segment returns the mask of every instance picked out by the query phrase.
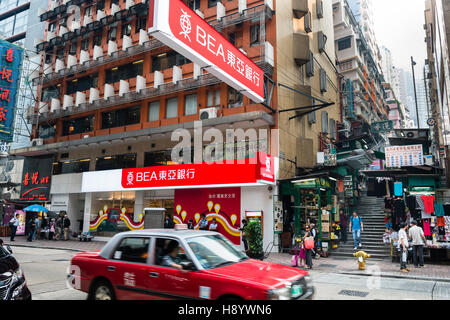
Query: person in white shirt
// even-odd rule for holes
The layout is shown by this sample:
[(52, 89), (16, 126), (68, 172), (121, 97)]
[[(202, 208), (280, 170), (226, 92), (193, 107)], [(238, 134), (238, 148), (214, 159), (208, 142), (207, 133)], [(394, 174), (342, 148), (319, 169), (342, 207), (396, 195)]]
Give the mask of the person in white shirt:
[(217, 231), (218, 225), (216, 219), (217, 218), (213, 218), (213, 219), (210, 225), (209, 226), (209, 230), (212, 231)]
[(16, 216), (12, 218), (9, 222), (9, 224), (11, 228), (11, 234), (10, 241), (16, 241), (14, 240), (17, 230), (17, 229), (20, 224), (19, 218), (19, 214), (16, 214)]
[(424, 235), (423, 229), (421, 227), (417, 226), (417, 223), (414, 219), (411, 223), (412, 227), (409, 230), (409, 237), (412, 241), (411, 244), (413, 248), (413, 258), (414, 264), (416, 268), (422, 268), (424, 267), (424, 263), (423, 250), (426, 239)]
[(410, 270), (407, 266), (407, 257), (409, 244), (408, 241), (408, 237), (406, 232), (407, 228), (407, 224), (403, 222), (400, 225), (398, 247), (402, 254), (401, 253), (400, 264), (400, 271), (406, 273), (410, 271)]

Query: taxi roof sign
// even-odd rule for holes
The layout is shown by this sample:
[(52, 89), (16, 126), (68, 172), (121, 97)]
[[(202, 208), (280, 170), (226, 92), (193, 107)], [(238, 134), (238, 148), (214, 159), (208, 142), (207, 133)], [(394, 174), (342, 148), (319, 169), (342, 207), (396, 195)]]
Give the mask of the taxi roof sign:
[(185, 224), (176, 224), (174, 228), (176, 230), (187, 230), (188, 228), (189, 227)]

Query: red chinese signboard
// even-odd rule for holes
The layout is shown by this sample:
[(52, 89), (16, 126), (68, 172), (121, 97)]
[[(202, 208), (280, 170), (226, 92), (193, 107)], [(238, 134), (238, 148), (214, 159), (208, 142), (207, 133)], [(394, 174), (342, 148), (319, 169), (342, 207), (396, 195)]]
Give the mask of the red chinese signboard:
[(20, 201), (35, 201), (44, 202), (49, 200), (51, 182), (51, 178), (53, 161), (53, 157), (38, 157), (34, 158), (26, 158), (24, 163), (23, 176), (21, 186)]
[(149, 22), (149, 33), (162, 42), (196, 63), (226, 83), (254, 101), (259, 103), (264, 102), (264, 72), (250, 59), (203, 19), (180, 0), (154, 0), (150, 2)]
[(200, 225), (201, 214), (205, 214), (210, 225), (212, 220), (215, 217), (218, 226), (217, 231), (225, 236), (236, 245), (240, 245), (240, 230), (239, 232), (241, 218), (240, 214), (241, 208), (241, 188), (237, 187), (231, 188), (186, 189), (182, 190), (175, 190), (175, 196), (174, 201), (175, 205), (174, 220), (176, 224), (187, 224), (191, 218), (194, 225), (194, 229), (199, 229)]
[(261, 152), (258, 163), (255, 159), (247, 159), (245, 164), (204, 164), (189, 164), (141, 168), (123, 169), (121, 183), (123, 188), (129, 189), (168, 187), (191, 186), (238, 184), (245, 184), (256, 183), (260, 180), (271, 182), (275, 182), (273, 158)]

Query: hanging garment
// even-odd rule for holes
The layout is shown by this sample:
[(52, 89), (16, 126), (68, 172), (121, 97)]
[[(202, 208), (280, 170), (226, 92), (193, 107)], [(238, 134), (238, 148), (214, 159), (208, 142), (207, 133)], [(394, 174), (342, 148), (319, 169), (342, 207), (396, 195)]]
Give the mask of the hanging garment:
[(402, 182), (395, 182), (394, 185), (394, 195), (398, 197), (404, 196), (403, 195), (403, 186)]
[(409, 209), (411, 212), (415, 211), (417, 207), (416, 198), (415, 196), (407, 196), (406, 199), (406, 204)]
[(429, 219), (425, 219), (427, 220), (423, 220), (423, 225), (424, 235), (427, 236), (431, 236), (430, 221)]
[(377, 196), (376, 191), (376, 185), (377, 183), (375, 179), (370, 179), (367, 183), (367, 196)]
[(394, 200), (394, 217), (395, 225), (399, 225), (401, 222), (405, 222), (406, 218), (405, 209), (406, 209), (405, 202), (401, 199), (398, 199)]
[(445, 215), (444, 208), (442, 203), (435, 203), (435, 215), (438, 217), (444, 217)]
[(430, 213), (426, 213), (425, 211), (421, 211), (421, 218), (424, 219), (430, 219), (432, 218), (432, 214)]
[(450, 204), (444, 204), (444, 210), (445, 216), (446, 216), (450, 217)]
[(445, 221), (445, 224), (450, 227), (450, 217), (446, 217), (448, 216), (444, 217)]
[(445, 218), (443, 217), (438, 217), (437, 220), (437, 226), (440, 227), (445, 227)]
[(431, 195), (427, 196), (428, 195), (422, 195), (421, 198), (424, 203), (425, 211), (427, 213), (434, 213), (434, 205), (435, 197)]

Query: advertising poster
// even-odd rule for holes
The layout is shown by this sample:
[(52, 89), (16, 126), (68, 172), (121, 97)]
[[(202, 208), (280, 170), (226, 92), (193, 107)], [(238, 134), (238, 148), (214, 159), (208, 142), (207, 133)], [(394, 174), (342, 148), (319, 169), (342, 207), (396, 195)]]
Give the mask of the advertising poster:
[(385, 148), (386, 158), (386, 167), (392, 168), (399, 167), (415, 166), (424, 165), (424, 158), (423, 149), (422, 145), (408, 145), (404, 146), (394, 146)]
[(15, 213), (15, 214), (19, 214), (19, 223), (20, 223), (17, 229), (16, 235), (25, 235), (26, 218), (26, 214), (25, 212), (21, 210), (17, 210)]
[(187, 224), (191, 218), (194, 223), (195, 229), (199, 229), (200, 216), (204, 213), (209, 223), (216, 217), (218, 228), (218, 232), (222, 234), (235, 244), (239, 246), (241, 237), (240, 229), (241, 213), (240, 215), (241, 197), (241, 189), (238, 187), (234, 188), (183, 189), (175, 190), (175, 197), (174, 220), (176, 224)]

